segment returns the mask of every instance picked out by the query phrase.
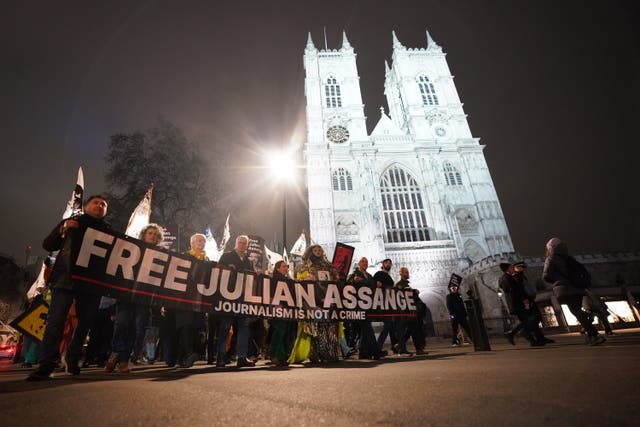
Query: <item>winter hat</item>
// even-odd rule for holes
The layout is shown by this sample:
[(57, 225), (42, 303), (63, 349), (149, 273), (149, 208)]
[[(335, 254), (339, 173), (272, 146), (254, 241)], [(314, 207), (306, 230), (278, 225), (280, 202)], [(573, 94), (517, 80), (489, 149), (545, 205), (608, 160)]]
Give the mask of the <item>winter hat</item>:
[(560, 239), (556, 237), (552, 237), (546, 244), (546, 249), (550, 250), (551, 251), (560, 244), (562, 243), (561, 239)]

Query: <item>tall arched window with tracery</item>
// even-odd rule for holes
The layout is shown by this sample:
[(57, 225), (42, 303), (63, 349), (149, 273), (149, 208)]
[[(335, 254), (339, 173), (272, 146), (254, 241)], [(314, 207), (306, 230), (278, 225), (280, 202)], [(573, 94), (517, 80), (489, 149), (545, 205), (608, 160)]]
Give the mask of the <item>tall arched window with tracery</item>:
[(448, 186), (463, 186), (460, 172), (449, 162), (444, 162), (444, 169), (445, 181)]
[(438, 99), (435, 91), (435, 87), (428, 77), (424, 76), (420, 76), (418, 79), (418, 84), (423, 103), (423, 105), (439, 105)]
[(328, 77), (325, 83), (325, 97), (326, 107), (333, 108), (342, 107), (340, 87), (335, 77)]
[(353, 186), (351, 174), (345, 168), (339, 168), (333, 172), (332, 177), (333, 191), (353, 191)]
[(386, 171), (381, 180), (380, 184), (384, 218), (386, 230), (385, 243), (415, 242), (430, 240), (426, 218), (423, 198), (417, 182), (413, 176), (399, 166), (393, 166)]

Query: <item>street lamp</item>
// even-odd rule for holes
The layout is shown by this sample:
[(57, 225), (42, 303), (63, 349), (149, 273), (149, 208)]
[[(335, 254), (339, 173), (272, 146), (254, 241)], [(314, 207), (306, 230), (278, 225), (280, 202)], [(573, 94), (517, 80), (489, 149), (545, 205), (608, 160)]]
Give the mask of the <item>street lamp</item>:
[[(294, 172), (295, 167), (293, 157), (291, 152), (286, 150), (272, 152), (269, 157), (269, 166), (272, 178), (276, 181), (277, 184), (283, 184), (283, 188), (289, 183), (294, 181), (295, 177)], [(286, 191), (282, 191), (282, 234), (283, 248), (286, 248), (287, 239), (286, 234)]]

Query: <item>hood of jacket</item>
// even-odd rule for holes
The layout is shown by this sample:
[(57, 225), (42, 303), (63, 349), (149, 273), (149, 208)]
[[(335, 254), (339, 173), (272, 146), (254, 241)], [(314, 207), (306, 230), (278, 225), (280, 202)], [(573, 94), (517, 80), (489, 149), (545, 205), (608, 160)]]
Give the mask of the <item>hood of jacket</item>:
[(557, 237), (553, 237), (546, 243), (546, 247), (550, 254), (551, 255), (568, 255), (568, 249), (566, 244)]

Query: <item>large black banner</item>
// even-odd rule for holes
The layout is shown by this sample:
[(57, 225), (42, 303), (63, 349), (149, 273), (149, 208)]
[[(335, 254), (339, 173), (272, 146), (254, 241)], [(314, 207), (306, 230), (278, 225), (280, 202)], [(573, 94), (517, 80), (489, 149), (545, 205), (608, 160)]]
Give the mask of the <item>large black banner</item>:
[(258, 275), (252, 272), (238, 272), (215, 262), (197, 260), (191, 257), (148, 245), (139, 240), (117, 233), (87, 227), (82, 237), (77, 259), (72, 269), (72, 279), (80, 286), (86, 286), (96, 293), (142, 304), (155, 304), (183, 310), (205, 311), (217, 314), (249, 316), (290, 320), (323, 320), (327, 321), (362, 320), (382, 315), (413, 316), (415, 311), (414, 290), (384, 290), (380, 288), (363, 286), (357, 287), (341, 283), (321, 281), (276, 281), (265, 275)]

